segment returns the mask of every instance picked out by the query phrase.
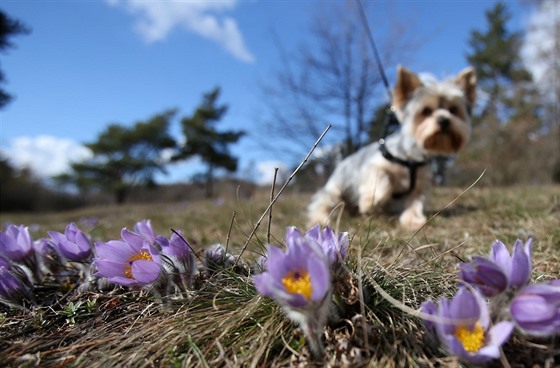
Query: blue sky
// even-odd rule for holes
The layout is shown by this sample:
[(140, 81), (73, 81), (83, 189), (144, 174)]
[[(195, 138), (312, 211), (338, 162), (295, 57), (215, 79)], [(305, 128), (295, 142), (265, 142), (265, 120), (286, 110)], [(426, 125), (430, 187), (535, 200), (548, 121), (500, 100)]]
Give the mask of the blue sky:
[[(330, 6), (337, 1), (254, 0), (248, 1), (183, 1), (99, 0), (3, 0), (0, 6), (8, 15), (28, 25), (32, 32), (11, 39), (16, 46), (1, 55), (1, 66), (8, 80), (3, 88), (16, 97), (0, 114), (0, 148), (16, 164), (29, 165), (42, 176), (66, 169), (68, 160), (84, 157), (83, 143), (92, 142), (108, 123), (132, 124), (170, 108), (179, 108), (178, 117), (191, 114), (201, 100), (203, 94), (218, 86), (223, 90), (219, 102), (229, 104), (229, 110), (219, 126), (223, 129), (243, 129), (251, 134), (231, 149), (240, 159), (240, 171), (255, 167), (259, 177), (272, 173), (272, 166), (293, 163), (279, 153), (263, 150), (255, 141), (255, 116), (264, 109), (259, 84), (280, 68), (277, 50), (272, 41), (272, 30), (278, 34), (286, 48), (295, 50), (307, 35), (312, 16), (321, 7)], [(396, 16), (402, 24), (413, 24), (415, 34), (425, 41), (417, 46), (406, 66), (418, 72), (429, 72), (438, 77), (450, 76), (466, 66), (465, 55), (470, 30), (485, 28), (484, 12), (494, 4), (489, 1), (371, 1), (366, 9), (374, 34), (381, 33)], [(510, 0), (508, 4), (513, 16), (510, 28), (523, 29), (532, 8)], [(163, 181), (188, 180), (197, 164), (192, 162), (172, 167), (172, 174)], [(391, 83), (397, 65), (386, 65)], [(172, 129), (173, 135), (180, 136), (177, 118)]]

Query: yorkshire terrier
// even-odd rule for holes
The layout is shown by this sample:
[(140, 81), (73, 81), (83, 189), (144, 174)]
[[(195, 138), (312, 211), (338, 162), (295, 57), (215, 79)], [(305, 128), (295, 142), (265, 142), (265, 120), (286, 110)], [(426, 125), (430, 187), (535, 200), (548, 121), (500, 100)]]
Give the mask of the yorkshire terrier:
[(397, 81), (392, 94), (392, 110), (401, 126), (399, 131), (364, 147), (340, 162), (323, 188), (314, 195), (308, 209), (309, 225), (328, 224), (333, 210), (343, 202), (363, 215), (371, 214), (374, 210), (379, 209), (400, 213), (399, 222), (404, 227), (413, 230), (421, 228), (427, 220), (424, 214), (424, 208), (432, 176), (431, 158), (435, 156), (447, 156), (455, 154), (467, 144), (471, 134), (470, 114), (475, 102), (476, 82), (476, 74), (472, 67), (464, 69), (453, 79), (442, 82), (423, 83), (415, 73), (399, 66), (397, 72)]

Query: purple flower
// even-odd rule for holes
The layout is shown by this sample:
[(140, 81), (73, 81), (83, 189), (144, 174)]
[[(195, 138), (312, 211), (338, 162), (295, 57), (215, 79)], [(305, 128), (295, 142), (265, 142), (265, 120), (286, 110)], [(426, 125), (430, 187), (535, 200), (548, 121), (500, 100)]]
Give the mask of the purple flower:
[(192, 278), (197, 272), (196, 258), (193, 252), (180, 232), (178, 233), (173, 233), (168, 242), (162, 244), (162, 254), (168, 262), (164, 262), (164, 266), (166, 266), (172, 275), (177, 276), (186, 289), (192, 285)]
[(263, 295), (274, 298), (281, 304), (296, 308), (301, 308), (316, 302), (322, 301), (330, 290), (330, 273), (324, 252), (312, 242), (302, 237), (297, 228), (289, 228), (286, 237), (288, 248), (286, 253), (273, 246), (268, 246), (267, 272), (254, 276), (254, 282), (257, 289)]
[(91, 216), (87, 217), (81, 217), (79, 221), (80, 221), (81, 224), (87, 228), (91, 229), (95, 228), (98, 224), (99, 222), (99, 218), (95, 216)]
[(89, 239), (87, 237), (74, 223), (70, 223), (66, 227), (64, 234), (58, 232), (50, 231), (48, 233), (54, 242), (58, 247), (58, 249), (63, 256), (72, 261), (79, 262), (87, 260), (91, 255), (92, 251)]
[(314, 241), (321, 246), (328, 259), (331, 266), (338, 266), (345, 259), (347, 250), (349, 243), (349, 237), (347, 232), (343, 232), (336, 235), (332, 229), (328, 226), (321, 231), (320, 225), (316, 225), (306, 232), (305, 237)]
[[(437, 305), (431, 300), (430, 300), (423, 302), (420, 309), (423, 314), (428, 315), (433, 317), (437, 315), (438, 311)], [(423, 319), (424, 324), (426, 328), (429, 332), (435, 336), (437, 334), (435, 321), (434, 323), (435, 318), (429, 320), (427, 319)]]
[(292, 320), (298, 322), (308, 340), (311, 350), (317, 359), (323, 352), (321, 337), (328, 315), (331, 296), (330, 266), (326, 255), (321, 247), (315, 241), (302, 236), (296, 228), (292, 227), (287, 230), (286, 239), (287, 249), (285, 253), (273, 246), (268, 245), (268, 258), (266, 264), (267, 270), (261, 274), (254, 276), (253, 281), (258, 292), (263, 295), (275, 299), (284, 309)]
[(511, 256), (505, 244), (498, 240), (493, 243), (490, 259), (503, 269), (503, 271), (508, 279), (508, 284), (510, 289), (515, 289), (525, 286), (529, 281), (532, 268), (531, 254), (532, 238), (530, 238), (523, 244), (521, 240), (517, 239), (514, 244), (513, 251)]
[(514, 326), (512, 322), (506, 321), (500, 322), (490, 327), (490, 318), (488, 308), (482, 297), (476, 290), (472, 291), (462, 287), (452, 300), (441, 298), (436, 308), (434, 303), (425, 302), (421, 309), (427, 315), (424, 319), (428, 328), (436, 331), (437, 337), (450, 353), (466, 361), (477, 364), (487, 362), (500, 356), (500, 348), (508, 339)]
[(121, 236), (124, 241), (114, 240), (106, 243), (100, 242), (95, 242), (95, 248), (97, 256), (94, 260), (94, 264), (98, 271), (95, 276), (107, 277), (109, 281), (125, 286), (141, 286), (153, 283), (159, 278), (161, 270), (161, 260), (158, 250), (153, 246), (141, 235), (131, 232), (124, 228), (121, 232)]
[(32, 253), (33, 243), (28, 228), (22, 225), (18, 226), (11, 224), (7, 226), (5, 231), (0, 232), (0, 248), (1, 254), (16, 262), (22, 260)]
[(268, 259), (266, 256), (262, 255), (260, 256), (259, 256), (253, 265), (252, 269), (255, 274), (259, 274), (265, 271), (267, 267), (267, 263)]
[(151, 220), (143, 220), (136, 223), (133, 228), (135, 232), (142, 236), (147, 240), (153, 245), (158, 244), (160, 245), (167, 244), (168, 240), (164, 237), (160, 235), (156, 235), (151, 224)]
[(531, 262), (531, 252), (532, 240), (531, 238), (524, 244), (519, 240), (516, 241), (513, 248), (513, 254), (510, 254), (506, 246), (501, 241), (497, 240), (493, 243), (491, 253), (489, 258), (474, 256), (471, 263), (464, 263), (460, 264), (459, 277), (464, 281), (474, 286), (486, 297), (493, 297), (509, 289), (514, 290), (523, 286), (529, 282), (532, 267)]
[(152, 241), (155, 240), (156, 235), (151, 225), (151, 220), (147, 219), (149, 220), (143, 220), (136, 223), (133, 228), (136, 233), (138, 233), (143, 236), (147, 239)]
[(554, 280), (545, 283), (529, 285), (520, 291), (511, 302), (510, 307), (510, 312), (513, 320), (521, 331), (528, 335), (541, 336), (549, 336), (560, 335), (560, 280)]
[(214, 244), (206, 249), (204, 253), (203, 260), (203, 264), (207, 274), (209, 276), (215, 273), (221, 269), (231, 267), (235, 264), (236, 260), (234, 256), (229, 253), (227, 253), (225, 247), (221, 244)]
[(9, 261), (3, 257), (0, 256), (0, 300), (8, 305), (21, 306), (24, 299), (29, 299), (30, 291), (24, 284), (13, 272)]
[(492, 261), (482, 257), (474, 256), (471, 263), (464, 263), (460, 265), (459, 278), (475, 287), (486, 297), (492, 297), (501, 293), (507, 289), (508, 285), (508, 279), (501, 267)]

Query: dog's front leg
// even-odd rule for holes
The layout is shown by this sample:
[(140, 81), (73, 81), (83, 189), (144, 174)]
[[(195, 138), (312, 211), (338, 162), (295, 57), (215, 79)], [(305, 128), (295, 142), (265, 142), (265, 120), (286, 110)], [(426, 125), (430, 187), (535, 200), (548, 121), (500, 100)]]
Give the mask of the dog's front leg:
[(424, 226), (427, 220), (424, 214), (424, 205), (427, 197), (423, 194), (417, 193), (412, 193), (409, 198), (406, 199), (404, 211), (400, 214), (399, 221), (402, 226), (410, 230), (417, 230)]
[(392, 187), (390, 178), (388, 174), (381, 170), (374, 170), (360, 183), (359, 190), (359, 198), (358, 203), (359, 213), (363, 215), (370, 214), (374, 208), (381, 207), (391, 199), (392, 191)]

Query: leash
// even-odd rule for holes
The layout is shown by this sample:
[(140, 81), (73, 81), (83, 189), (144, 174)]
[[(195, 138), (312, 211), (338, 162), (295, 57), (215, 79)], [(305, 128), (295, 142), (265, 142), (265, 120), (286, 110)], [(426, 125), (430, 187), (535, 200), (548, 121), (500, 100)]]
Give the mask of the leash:
[(377, 66), (378, 66), (378, 70), (384, 84), (387, 93), (390, 99), (392, 95), (390, 87), (380, 58), (377, 49), (375, 42), (373, 38), (373, 35), (368, 23), (363, 6), (360, 0), (356, 0), (360, 13), (362, 23), (366, 31), (370, 45), (373, 51)]
[[(408, 195), (413, 192), (416, 186), (417, 173), (417, 169), (428, 164), (429, 160), (419, 161), (410, 161), (401, 159), (394, 156), (389, 152), (385, 144), (387, 136), (395, 132), (401, 125), (395, 113), (395, 108), (391, 105), (387, 110), (381, 138), (378, 141), (381, 152), (384, 158), (391, 162), (404, 166), (409, 169), (410, 183), (409, 187), (406, 191), (392, 194), (392, 199), (400, 199)], [(364, 10), (361, 0), (355, 0), (358, 6), (361, 19), (376, 61), (377, 67), (390, 100), (392, 98), (391, 89), (387, 78), (376, 46), (375, 41)]]

